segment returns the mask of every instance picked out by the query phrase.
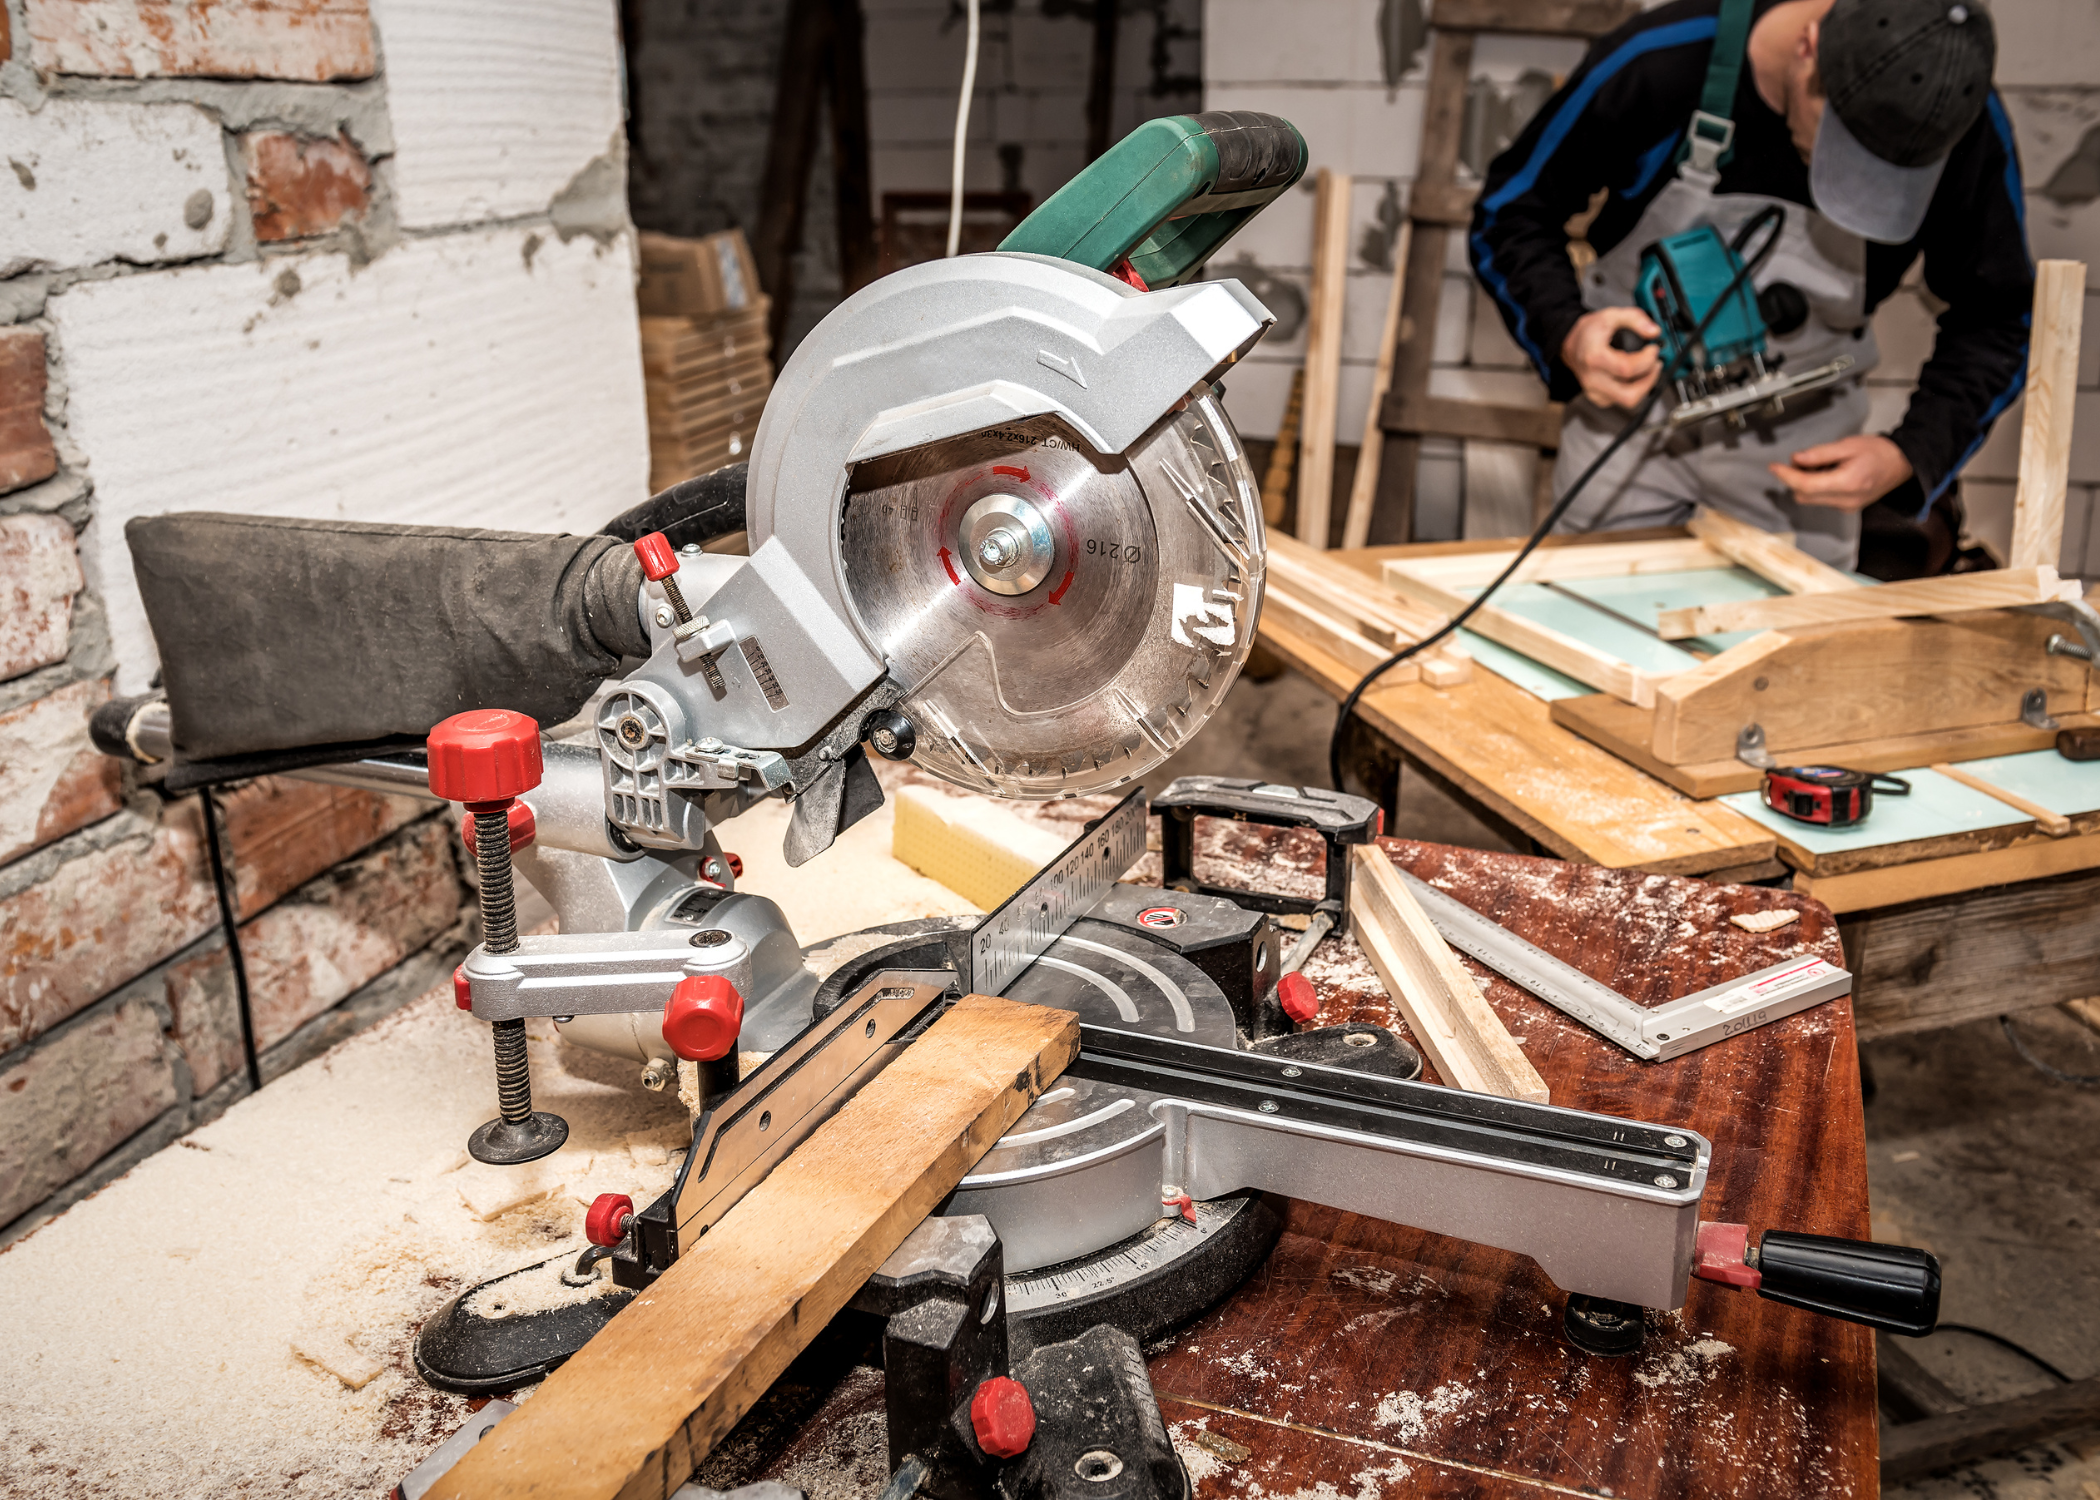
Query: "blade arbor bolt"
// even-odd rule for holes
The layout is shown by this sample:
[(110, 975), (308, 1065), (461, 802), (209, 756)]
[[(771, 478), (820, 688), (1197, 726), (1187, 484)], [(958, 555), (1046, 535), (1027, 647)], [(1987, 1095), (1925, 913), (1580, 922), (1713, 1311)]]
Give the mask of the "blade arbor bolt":
[(1015, 560), (1019, 550), (1018, 541), (1011, 532), (1002, 528), (993, 530), (981, 539), (978, 550), (979, 557), (986, 566), (996, 569), (1005, 568)]

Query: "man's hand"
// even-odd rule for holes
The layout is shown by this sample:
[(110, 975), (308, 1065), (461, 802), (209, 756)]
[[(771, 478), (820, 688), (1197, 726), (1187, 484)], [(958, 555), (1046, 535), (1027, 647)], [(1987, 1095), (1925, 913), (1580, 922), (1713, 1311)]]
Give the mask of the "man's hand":
[(1896, 443), (1884, 436), (1859, 435), (1813, 446), (1792, 454), (1792, 465), (1769, 464), (1770, 471), (1791, 489), (1798, 503), (1859, 512), (1913, 476), (1913, 467)]
[(1651, 390), (1660, 368), (1660, 352), (1654, 344), (1630, 354), (1610, 347), (1614, 331), (1628, 327), (1644, 339), (1658, 339), (1661, 330), (1646, 314), (1636, 307), (1608, 307), (1587, 313), (1572, 327), (1561, 348), (1562, 362), (1577, 378), (1585, 395), (1598, 406), (1632, 408)]

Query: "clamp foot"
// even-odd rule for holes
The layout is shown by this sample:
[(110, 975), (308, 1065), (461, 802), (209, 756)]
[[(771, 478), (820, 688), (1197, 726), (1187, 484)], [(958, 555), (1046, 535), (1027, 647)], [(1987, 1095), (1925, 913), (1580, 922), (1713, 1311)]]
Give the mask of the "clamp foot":
[(1571, 1342), (1584, 1351), (1598, 1356), (1615, 1357), (1631, 1354), (1639, 1348), (1645, 1332), (1644, 1311), (1640, 1306), (1579, 1294), (1570, 1295), (1564, 1315), (1564, 1331)]
[(516, 1122), (500, 1118), (487, 1122), (474, 1131), (468, 1143), (469, 1154), (476, 1160), (490, 1165), (517, 1165), (540, 1159), (559, 1149), (568, 1137), (568, 1125), (562, 1117), (548, 1112), (535, 1111)]

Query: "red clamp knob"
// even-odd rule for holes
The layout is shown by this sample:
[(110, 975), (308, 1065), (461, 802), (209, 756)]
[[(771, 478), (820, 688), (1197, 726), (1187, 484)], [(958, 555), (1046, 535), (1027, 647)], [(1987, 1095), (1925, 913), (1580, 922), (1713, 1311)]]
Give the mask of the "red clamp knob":
[(471, 1012), (472, 1006), (471, 983), (462, 964), (455, 969), (452, 981), (456, 1007), (460, 1010)]
[(539, 726), (531, 717), (506, 710), (474, 710), (447, 718), (431, 730), (426, 742), (430, 792), (446, 800), (464, 804), (472, 811), (502, 811), (511, 800), (541, 784), (543, 767)]
[(665, 1006), (662, 1027), (663, 1038), (679, 1057), (692, 1061), (715, 1061), (725, 1056), (735, 1047), (744, 1013), (744, 1000), (730, 980), (718, 974), (686, 977), (677, 984)]
[(1321, 1004), (1312, 985), (1301, 972), (1294, 971), (1283, 975), (1276, 986), (1279, 1003), (1288, 1018), (1294, 1023), (1302, 1024), (1315, 1018), (1321, 1010)]
[(1745, 1289), (1756, 1289), (1761, 1286), (1762, 1272), (1749, 1262), (1749, 1229), (1747, 1225), (1701, 1221), (1696, 1231), (1694, 1277)]
[(616, 1246), (625, 1238), (626, 1220), (633, 1214), (633, 1203), (627, 1195), (607, 1193), (599, 1195), (587, 1209), (585, 1229), (587, 1237), (592, 1244), (604, 1247)]
[(972, 1398), (970, 1412), (973, 1429), (979, 1445), (986, 1455), (1000, 1459), (1014, 1458), (1025, 1451), (1032, 1439), (1036, 1424), (1032, 1403), (1025, 1387), (1018, 1381), (1005, 1377), (993, 1377), (983, 1382)]
[[(513, 852), (530, 845), (536, 837), (536, 819), (529, 804), (515, 800), (509, 807), (507, 818), (510, 846)], [(461, 840), (468, 854), (472, 858), (477, 852), (475, 822), (475, 814), (469, 813), (461, 820)]]
[(679, 566), (675, 550), (662, 532), (652, 532), (637, 539), (633, 544), (633, 550), (647, 578), (653, 582), (660, 582), (677, 572)]

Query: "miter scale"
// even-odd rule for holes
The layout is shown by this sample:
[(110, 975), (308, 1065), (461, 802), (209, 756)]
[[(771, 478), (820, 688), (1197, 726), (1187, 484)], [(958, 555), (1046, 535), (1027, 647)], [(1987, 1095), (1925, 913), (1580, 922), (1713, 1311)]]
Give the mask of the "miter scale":
[[(1128, 1341), (1222, 1296), (1266, 1250), (1275, 1225), (1265, 1192), (1306, 1198), (1529, 1254), (1571, 1295), (1570, 1331), (1596, 1350), (1638, 1334), (1640, 1306), (1678, 1307), (1694, 1271), (1808, 1303), (1784, 1233), (1754, 1251), (1698, 1218), (1710, 1147), (1686, 1130), (1476, 1096), (1412, 1081), (1419, 1061), (1378, 1027), (1294, 1032), (1277, 1010), (1273, 901), (1120, 885), (1144, 848), (1144, 803), (1129, 797), (984, 921), (890, 932), (805, 955), (778, 905), (739, 890), (714, 828), (769, 795), (792, 801), (788, 863), (806, 863), (882, 799), (869, 750), (991, 795), (1047, 800), (1129, 786), (1205, 722), (1251, 649), (1264, 578), (1260, 496), (1216, 384), (1271, 320), (1237, 282), (1191, 280), (1233, 228), (1303, 174), (1304, 141), (1273, 116), (1218, 114), (1149, 122), (1033, 214), (997, 252), (905, 268), (853, 295), (803, 340), (774, 384), (749, 465), (678, 485), (606, 528), (631, 543), (190, 516), (136, 523), (129, 535), (170, 685), (167, 704), (113, 704), (98, 731), (111, 752), (172, 761), (170, 788), (272, 769), (428, 789), (472, 812), (486, 937), (460, 969), (459, 1000), (496, 1035), (500, 1112), (469, 1144), (484, 1161), (525, 1162), (558, 1147), (565, 1125), (532, 1107), (522, 1023), (539, 1016), (695, 1103), (694, 1144), (670, 1193), (640, 1206), (611, 1194), (590, 1212), (591, 1253), (512, 1274), (568, 1280), (577, 1298), (534, 1317), (482, 1318), (488, 1286), (468, 1293), (422, 1330), (418, 1368), (456, 1390), (507, 1389), (551, 1367), (663, 1271), (962, 991), (996, 993), (1078, 1012), (1083, 1053), (862, 1294), (888, 1326), (893, 1456), (931, 1463), (934, 1487), (966, 1492), (1001, 1455), (957, 1435), (946, 1387), (905, 1378), (913, 1365), (1001, 1373), (1104, 1368), (1143, 1369)], [(1930, 1325), (1938, 1278), (1928, 1256), (1827, 1242), (1814, 1266), (1815, 1306), (1915, 1332)], [(559, 934), (517, 935), (510, 892), (522, 877), (555, 907)], [(915, 1309), (945, 1297), (982, 1312), (930, 1343)], [(351, 741), (428, 733), (425, 754), (352, 754)], [(711, 536), (747, 530), (748, 557), (704, 551)], [(580, 728), (546, 740), (518, 707)], [(1136, 1411), (1151, 1398), (1128, 1383), (1103, 1399)], [(398, 628), (420, 605), (437, 617), (417, 636)]]

